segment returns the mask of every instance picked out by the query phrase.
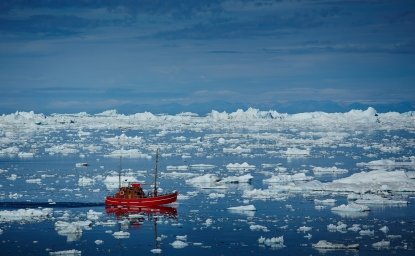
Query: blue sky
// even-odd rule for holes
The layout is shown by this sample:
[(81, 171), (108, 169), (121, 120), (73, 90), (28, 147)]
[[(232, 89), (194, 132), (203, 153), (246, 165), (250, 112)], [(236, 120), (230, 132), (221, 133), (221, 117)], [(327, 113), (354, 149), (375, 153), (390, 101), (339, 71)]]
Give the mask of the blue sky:
[(116, 108), (126, 105), (190, 104), (217, 101), (263, 105), (307, 100), (330, 101), (347, 104), (354, 102), (372, 104), (376, 103), (415, 102), (415, 1), (365, 1), (329, 0), (303, 1), (195, 1), (191, 0), (145, 1), (66, 0), (62, 1), (2, 0), (0, 6), (0, 111), (32, 110), (51, 112), (95, 111)]

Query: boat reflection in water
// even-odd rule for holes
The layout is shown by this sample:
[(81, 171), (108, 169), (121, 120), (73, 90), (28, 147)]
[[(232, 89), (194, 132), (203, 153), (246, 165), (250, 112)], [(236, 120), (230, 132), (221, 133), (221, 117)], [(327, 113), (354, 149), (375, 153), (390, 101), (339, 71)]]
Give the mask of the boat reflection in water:
[[(122, 229), (122, 222), (127, 220), (131, 227), (135, 228), (139, 228), (146, 220), (153, 223), (153, 242), (154, 244), (152, 252), (155, 253), (161, 253), (160, 244), (161, 238), (158, 237), (157, 224), (158, 221), (164, 218), (177, 219), (177, 209), (173, 207), (165, 206), (142, 207), (138, 207), (128, 206), (130, 207), (122, 206), (107, 206), (105, 207), (107, 215), (114, 216), (119, 220), (121, 225), (120, 230)], [(123, 228), (128, 229), (128, 225)]]
[(108, 215), (115, 215), (119, 219), (131, 218), (140, 217), (148, 217), (149, 219), (154, 218), (161, 215), (164, 217), (173, 218), (177, 218), (177, 209), (173, 207), (165, 206), (138, 207), (130, 206), (111, 206), (107, 205), (105, 208)]

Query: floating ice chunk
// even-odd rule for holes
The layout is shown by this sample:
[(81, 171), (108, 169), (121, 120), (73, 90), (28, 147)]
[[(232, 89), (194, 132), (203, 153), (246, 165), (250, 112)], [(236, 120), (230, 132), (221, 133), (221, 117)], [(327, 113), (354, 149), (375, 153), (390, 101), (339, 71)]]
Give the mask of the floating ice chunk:
[(94, 220), (94, 221), (98, 220), (103, 213), (101, 212), (97, 212), (91, 209), (87, 212), (87, 219), (90, 220)]
[(352, 227), (349, 227), (347, 230), (355, 232), (357, 232), (361, 230), (360, 224), (352, 224)]
[(113, 233), (114, 238), (119, 239), (126, 239), (130, 237), (130, 233), (126, 231), (118, 231)]
[(348, 170), (344, 169), (338, 168), (335, 166), (331, 167), (315, 167), (313, 168), (313, 172), (315, 175), (330, 174), (336, 175), (337, 174), (341, 174), (348, 173)]
[(106, 157), (117, 158), (121, 157), (128, 158), (138, 158), (151, 159), (152, 157), (152, 156), (141, 152), (136, 149), (131, 149), (127, 150), (125, 149), (121, 149), (119, 150), (115, 150), (110, 153), (110, 154), (104, 156)]
[(406, 172), (401, 170), (395, 171), (374, 170), (369, 172), (362, 172), (354, 174), (348, 177), (336, 180), (330, 183), (325, 183), (322, 189), (330, 191), (354, 192), (363, 194), (364, 193), (372, 191), (374, 192), (379, 191), (386, 185), (390, 191), (404, 192), (408, 192), (415, 191), (415, 180), (409, 178), (406, 174)]
[(273, 175), (271, 178), (263, 180), (264, 183), (283, 183), (295, 181), (306, 181), (314, 179), (312, 178), (314, 177), (307, 176), (303, 173), (295, 173), (297, 174), (289, 175), (283, 174), (277, 175)]
[(79, 153), (79, 149), (77, 148), (78, 146), (74, 144), (69, 144), (65, 143), (67, 144), (57, 145), (53, 146), (49, 148), (45, 148), (45, 152), (49, 153), (51, 155), (58, 154), (67, 155), (71, 154), (75, 154)]
[(163, 177), (170, 178), (170, 179), (185, 178), (183, 179), (191, 178), (197, 176), (197, 174), (196, 173), (180, 172), (179, 172), (174, 171), (170, 173), (162, 172)]
[(302, 233), (308, 232), (312, 230), (312, 227), (302, 226), (298, 228), (297, 231), (298, 232), (304, 232)]
[(258, 243), (261, 244), (272, 247), (273, 248), (281, 248), (285, 247), (284, 242), (284, 237), (282, 236), (278, 237), (266, 238), (261, 236), (258, 240)]
[(374, 235), (374, 230), (363, 230), (359, 231), (359, 234), (363, 236), (363, 235), (372, 236)]
[(210, 170), (215, 168), (216, 166), (217, 165), (207, 164), (193, 164), (188, 167), (192, 170)]
[(325, 240), (320, 240), (318, 243), (314, 244), (312, 244), (312, 247), (318, 249), (333, 249), (331, 250), (340, 249), (357, 249), (359, 248), (359, 244), (351, 244), (349, 245), (332, 243)]
[(370, 211), (370, 209), (368, 206), (364, 205), (360, 205), (352, 203), (351, 203), (347, 205), (343, 204), (339, 206), (335, 207), (334, 207), (330, 210), (335, 211), (352, 212), (361, 212)]
[(19, 177), (15, 174), (12, 174), (8, 177), (7, 178), (8, 180), (12, 180), (13, 181), (17, 179)]
[(196, 187), (202, 188), (205, 189), (226, 189), (227, 187), (221, 184), (224, 184), (222, 183), (217, 183), (221, 180), (216, 175), (210, 174), (206, 174), (201, 176), (196, 177), (186, 180), (186, 184), (187, 183)]
[(79, 162), (81, 163), (76, 163), (75, 166), (79, 168), (82, 167), (87, 167), (88, 165), (88, 163), (84, 162)]
[(415, 168), (415, 160), (411, 157), (410, 161), (398, 162), (392, 159), (384, 159), (376, 160), (365, 163), (364, 162), (358, 163), (355, 165), (366, 167), (372, 169), (388, 169), (390, 170), (397, 167), (406, 167)]
[(332, 224), (327, 225), (327, 230), (331, 232), (335, 232), (337, 231), (342, 233), (346, 233), (347, 229), (347, 225), (344, 223), (340, 221), (336, 224), (338, 225)]
[(53, 252), (49, 252), (49, 255), (54, 256), (81, 256), (81, 251), (75, 250), (77, 249), (73, 249), (71, 250), (57, 251)]
[(387, 233), (389, 232), (389, 228), (386, 226), (384, 226), (379, 229), (379, 230), (386, 234)]
[(208, 219), (207, 218), (204, 224), (204, 225), (208, 227), (212, 225), (213, 224), (213, 220), (209, 218)]
[(289, 148), (287, 148), (287, 149), (287, 150), (282, 152), (285, 156), (292, 157), (303, 157), (310, 156), (310, 150), (308, 149)]
[[(119, 177), (117, 176), (107, 176), (103, 182), (107, 188), (108, 189), (114, 189), (118, 188), (119, 184)], [(128, 186), (129, 182), (130, 183), (140, 182), (135, 178), (137, 177), (127, 175), (123, 175), (121, 178), (121, 185), (124, 186)]]
[(172, 247), (176, 249), (180, 249), (184, 248), (188, 246), (188, 243), (180, 240), (178, 240), (174, 241), (172, 244), (171, 242)]
[(251, 231), (258, 231), (269, 232), (269, 230), (266, 226), (260, 225), (250, 225), (250, 227), (249, 227)]
[(30, 152), (19, 152), (18, 155), (18, 157), (23, 158), (32, 158), (34, 157), (34, 153)]
[(243, 148), (240, 146), (235, 147), (237, 148), (223, 148), (223, 153), (231, 153), (235, 154), (250, 153), (251, 151), (251, 149), (249, 148)]
[(221, 193), (211, 193), (207, 196), (211, 199), (224, 198), (225, 196), (225, 194)]
[(372, 247), (379, 250), (382, 249), (389, 249), (390, 245), (390, 241), (382, 240), (383, 241), (376, 242), (372, 244)]
[(150, 252), (154, 254), (161, 254), (162, 253), (162, 249), (156, 248), (155, 249), (151, 249)]
[(256, 165), (250, 165), (246, 162), (245, 162), (241, 164), (237, 163), (230, 163), (225, 167), (229, 170), (249, 170), (257, 168), (254, 166)]
[(52, 216), (53, 210), (54, 209), (49, 208), (45, 208), (43, 209), (26, 209), (10, 210), (12, 211), (6, 210), (0, 211), (0, 223), (5, 222), (13, 222), (17, 221), (20, 222), (36, 222), (44, 220)]
[(177, 235), (176, 238), (176, 240), (187, 241), (187, 235), (182, 235), (184, 236)]
[(82, 187), (86, 186), (90, 186), (94, 184), (95, 182), (96, 181), (92, 178), (84, 177), (80, 177), (78, 181), (78, 185)]
[(177, 166), (168, 165), (167, 167), (166, 165), (166, 170), (169, 171), (185, 171), (189, 170), (189, 166), (185, 165), (181, 165)]
[(9, 191), (8, 197), (11, 199), (17, 199), (23, 197), (23, 195), (22, 194), (14, 193), (10, 193)]
[(98, 245), (99, 245), (103, 244), (103, 240), (95, 240), (94, 243)]
[(314, 199), (314, 203), (317, 204), (328, 205), (332, 205), (336, 203), (336, 199), (326, 199), (320, 200), (318, 199)]
[(28, 179), (27, 178), (26, 183), (37, 184), (41, 184), (41, 179), (39, 178), (35, 178), (37, 179)]
[(90, 229), (92, 223), (89, 219), (85, 221), (77, 221), (73, 222), (59, 221), (55, 222), (55, 229), (59, 235), (63, 236), (67, 236), (67, 240), (68, 242), (75, 241), (79, 240), (81, 238), (83, 230)]
[(0, 149), (0, 155), (10, 155), (8, 156), (18, 155), (19, 153), (19, 148), (13, 146), (13, 147), (6, 148), (2, 149)]
[(109, 138), (103, 138), (102, 140), (107, 143), (111, 144), (115, 146), (124, 145), (140, 145), (143, 141), (142, 137), (134, 136), (136, 137), (130, 137), (124, 134), (119, 135), (121, 136), (117, 136)]
[(220, 180), (221, 183), (250, 183), (253, 177), (251, 174), (245, 174), (247, 175), (239, 176), (232, 176), (226, 177)]
[(383, 197), (379, 195), (371, 194), (364, 194), (355, 200), (355, 203), (359, 204), (363, 204), (368, 205), (366, 204), (383, 205), (407, 205), (408, 203), (408, 201), (404, 200), (398, 200), (386, 197)]
[(226, 209), (233, 211), (256, 211), (256, 209), (254, 205), (242, 205), (244, 206), (229, 207)]

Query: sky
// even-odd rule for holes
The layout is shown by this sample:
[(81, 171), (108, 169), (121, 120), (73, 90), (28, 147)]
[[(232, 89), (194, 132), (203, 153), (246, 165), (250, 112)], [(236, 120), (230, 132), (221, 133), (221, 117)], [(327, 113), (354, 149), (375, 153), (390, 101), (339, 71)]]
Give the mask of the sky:
[(187, 105), (221, 101), (265, 106), (304, 101), (330, 101), (342, 104), (361, 103), (370, 104), (408, 102), (415, 105), (415, 1), (351, 0), (317, 0), (313, 1), (289, 0), (231, 0), (217, 1), (173, 0), (61, 0), (1, 0), (0, 5), (0, 113), (34, 110), (38, 112), (93, 112), (139, 105), (152, 106), (174, 104)]

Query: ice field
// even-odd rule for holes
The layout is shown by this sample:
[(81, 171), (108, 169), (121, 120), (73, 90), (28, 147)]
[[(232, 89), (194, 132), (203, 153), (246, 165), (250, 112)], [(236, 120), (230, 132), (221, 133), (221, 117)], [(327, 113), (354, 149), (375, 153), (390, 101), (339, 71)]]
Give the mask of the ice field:
[[(120, 114), (113, 110), (94, 115), (85, 113), (44, 115), (31, 112), (18, 112), (0, 117), (0, 200), (3, 204), (0, 210), (0, 249), (3, 255), (21, 254), (30, 255), (143, 255), (163, 254), (168, 255), (340, 255), (384, 255), (388, 254), (413, 255), (415, 247), (415, 113), (376, 113), (375, 109), (355, 110), (345, 113), (327, 113), (321, 112), (288, 114), (250, 109), (229, 113), (213, 111), (204, 117), (189, 112), (173, 115), (156, 115), (147, 112), (130, 115)], [(145, 189), (150, 189), (153, 178), (154, 158), (157, 147), (161, 151), (159, 187), (160, 191), (179, 190), (178, 202), (159, 212), (112, 212), (103, 205), (105, 196), (114, 192), (118, 187), (118, 171), (121, 164), (123, 182), (141, 182)]]

